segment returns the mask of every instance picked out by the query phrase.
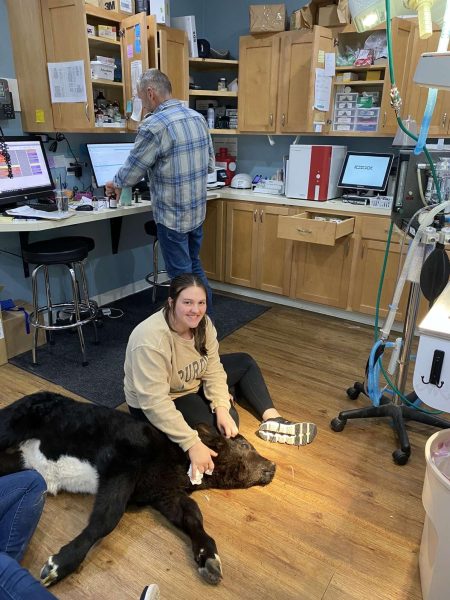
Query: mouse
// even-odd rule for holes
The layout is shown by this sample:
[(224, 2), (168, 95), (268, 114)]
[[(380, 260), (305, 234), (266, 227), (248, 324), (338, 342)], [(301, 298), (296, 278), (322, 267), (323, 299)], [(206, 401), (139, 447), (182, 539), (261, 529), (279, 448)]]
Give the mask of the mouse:
[(76, 211), (92, 211), (93, 209), (94, 208), (90, 205), (86, 205), (88, 204), (84, 205), (81, 205), (75, 208)]

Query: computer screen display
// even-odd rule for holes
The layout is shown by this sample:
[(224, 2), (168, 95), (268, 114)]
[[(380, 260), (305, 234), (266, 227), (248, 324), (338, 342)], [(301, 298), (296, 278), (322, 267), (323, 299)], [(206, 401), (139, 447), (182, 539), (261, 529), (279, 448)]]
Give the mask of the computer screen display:
[(393, 159), (393, 154), (347, 152), (339, 180), (338, 187), (359, 190), (369, 190), (382, 191), (386, 189)]
[(4, 156), (0, 154), (0, 204), (4, 205), (51, 193), (55, 188), (41, 139), (29, 136), (20, 137), (4, 137), (6, 146), (9, 153), (13, 178), (8, 177), (8, 167)]
[(98, 187), (104, 186), (108, 181), (112, 181), (117, 172), (125, 162), (134, 144), (132, 143), (96, 143), (92, 144), (87, 144), (87, 148), (96, 182)]

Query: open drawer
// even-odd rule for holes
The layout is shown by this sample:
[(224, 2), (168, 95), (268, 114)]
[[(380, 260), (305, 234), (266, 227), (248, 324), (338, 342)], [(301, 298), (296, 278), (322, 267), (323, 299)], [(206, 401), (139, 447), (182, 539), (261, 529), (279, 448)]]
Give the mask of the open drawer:
[(279, 238), (331, 246), (335, 244), (336, 240), (353, 232), (355, 221), (354, 217), (350, 217), (342, 215), (328, 215), (318, 214), (306, 211), (293, 216), (279, 216), (278, 221), (278, 230), (277, 235)]

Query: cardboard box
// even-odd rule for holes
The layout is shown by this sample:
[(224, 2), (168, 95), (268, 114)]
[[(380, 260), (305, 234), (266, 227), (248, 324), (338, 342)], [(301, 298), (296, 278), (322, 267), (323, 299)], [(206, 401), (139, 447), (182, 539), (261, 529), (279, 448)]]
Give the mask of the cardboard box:
[(331, 0), (312, 0), (311, 2), (300, 9), (302, 24), (301, 28), (305, 28), (312, 29), (314, 25), (319, 24), (319, 18), (321, 8), (327, 8), (322, 14), (322, 23), (326, 22), (329, 17), (330, 13), (334, 14), (335, 9), (337, 16), (337, 21), (332, 24), (324, 25), (322, 26), (334, 27), (343, 25), (351, 22), (351, 17), (348, 8), (348, 0), (337, 0), (334, 2)]
[(254, 33), (277, 32), (286, 30), (286, 12), (284, 4), (263, 4), (259, 5), (249, 5), (250, 21), (250, 32)]
[(150, 15), (155, 15), (157, 23), (163, 24), (170, 28), (170, 5), (169, 0), (149, 0)]
[(87, 24), (87, 34), (92, 36), (96, 36), (97, 34), (97, 30), (95, 25), (93, 25)]
[(94, 7), (99, 7), (99, 0), (85, 0), (85, 3), (91, 5), (96, 6)]
[(114, 40), (117, 40), (117, 36), (116, 27), (114, 26), (103, 25), (99, 24), (98, 27), (98, 36)]
[[(33, 328), (29, 326), (29, 333), (27, 333), (26, 318), (24, 311), (20, 310), (7, 310), (2, 312), (2, 320), (4, 336), (5, 336), (7, 357), (9, 359), (15, 356), (31, 350), (33, 342)], [(16, 307), (23, 307), (29, 315), (33, 310), (33, 306), (30, 304), (21, 300), (14, 300)], [(39, 330), (38, 337), (38, 347), (46, 343), (46, 336), (44, 330)]]
[(97, 0), (99, 7), (105, 10), (109, 10), (117, 12), (120, 14), (127, 15), (129, 16), (135, 14), (135, 0)]
[(332, 4), (328, 5), (319, 7), (318, 14), (317, 24), (320, 26), (329, 27), (340, 25), (340, 21), (338, 15), (338, 8), (336, 4)]

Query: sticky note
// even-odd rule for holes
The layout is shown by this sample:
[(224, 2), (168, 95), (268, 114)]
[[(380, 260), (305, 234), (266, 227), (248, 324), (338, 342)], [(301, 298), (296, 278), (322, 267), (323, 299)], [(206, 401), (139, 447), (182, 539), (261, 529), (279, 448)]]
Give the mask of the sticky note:
[(45, 123), (45, 115), (44, 110), (40, 109), (36, 109), (35, 114), (35, 122), (38, 123)]

